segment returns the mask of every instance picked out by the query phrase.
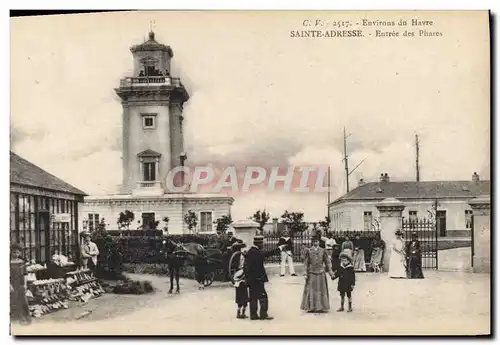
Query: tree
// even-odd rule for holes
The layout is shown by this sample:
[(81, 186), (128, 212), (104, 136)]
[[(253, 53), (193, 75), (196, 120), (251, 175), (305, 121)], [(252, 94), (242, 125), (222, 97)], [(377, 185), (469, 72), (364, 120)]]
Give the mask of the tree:
[(231, 215), (224, 215), (214, 221), (214, 224), (216, 224), (216, 228), (217, 232), (219, 232), (223, 234), (226, 232), (232, 222), (232, 218)]
[(251, 219), (256, 222), (259, 223), (259, 229), (262, 234), (263, 231), (265, 226), (269, 220), (271, 215), (267, 212), (265, 210), (261, 211), (262, 210), (257, 210), (254, 215), (249, 219)]
[(282, 223), (284, 223), (289, 230), (291, 234), (292, 235), (296, 233), (300, 233), (307, 230), (308, 226), (304, 220), (304, 213), (302, 212), (291, 212), (285, 211), (281, 217), (282, 219)]
[(190, 210), (184, 215), (184, 221), (187, 225), (190, 232), (195, 232), (198, 222), (198, 218), (195, 212), (194, 212)]
[(163, 232), (169, 233), (168, 232), (168, 224), (170, 220), (168, 216), (166, 216), (162, 219), (164, 223), (165, 224), (163, 228)]
[(135, 218), (135, 217), (134, 213), (128, 210), (123, 211), (125, 212), (120, 212), (117, 222), (119, 229), (127, 228), (125, 229), (129, 230), (130, 228), (130, 226), (133, 221)]
[(325, 232), (329, 232), (330, 230), (330, 228), (331, 220), (329, 216), (326, 216), (324, 220), (320, 221), (319, 222), (319, 226), (325, 230)]

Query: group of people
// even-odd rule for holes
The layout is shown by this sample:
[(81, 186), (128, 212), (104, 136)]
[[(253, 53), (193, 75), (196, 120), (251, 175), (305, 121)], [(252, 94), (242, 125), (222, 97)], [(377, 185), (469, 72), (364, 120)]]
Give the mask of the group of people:
[[(251, 320), (270, 320), (274, 319), (268, 313), (268, 296), (265, 288), (268, 278), (264, 264), (266, 257), (280, 254), (282, 258), (281, 262), (287, 262), (293, 268), (293, 260), (288, 259), (292, 254), (293, 249), (287, 233), (278, 243), (277, 248), (267, 251), (263, 250), (264, 236), (256, 236), (253, 241), (253, 245), (249, 248), (241, 248), (240, 255), (238, 262), (239, 266), (233, 278), (235, 290), (235, 301), (237, 305), (237, 319), (247, 319), (246, 309), (249, 305)], [(305, 251), (305, 285), (300, 309), (310, 312), (325, 312), (329, 310), (329, 295), (326, 274), (329, 274), (332, 280), (339, 279), (337, 288), (341, 297), (341, 306), (337, 311), (344, 311), (344, 303), (346, 295), (349, 303), (347, 311), (352, 311), (352, 293), (355, 283), (355, 273), (352, 265), (353, 261), (351, 254), (346, 250), (339, 255), (340, 265), (333, 270), (332, 263), (332, 258), (325, 249), (318, 246), (322, 237), (315, 234), (312, 238), (312, 246)], [(281, 267), (281, 275), (284, 275), (283, 263)], [(296, 275), (295, 271), (291, 270), (291, 275)]]
[[(328, 276), (333, 280), (337, 280), (337, 290), (340, 296), (340, 306), (337, 311), (353, 312), (352, 293), (356, 284), (356, 270), (357, 260), (364, 260), (364, 253), (358, 254), (362, 249), (356, 246), (346, 238), (341, 247), (340, 253), (336, 253), (335, 248), (338, 247), (331, 235), (323, 236), (316, 234), (311, 237), (311, 246), (303, 251), (305, 282), (300, 309), (310, 313), (320, 313), (329, 312), (330, 306), (328, 284)], [(236, 293), (235, 300), (237, 307), (237, 318), (242, 319), (247, 318), (246, 309), (249, 304), (251, 320), (269, 320), (273, 319), (268, 313), (268, 297), (265, 288), (265, 284), (269, 280), (263, 263), (268, 256), (281, 254), (281, 277), (285, 272), (285, 267), (288, 262), (291, 275), (296, 275), (293, 266), (293, 245), (287, 232), (279, 241), (276, 250), (263, 251), (263, 236), (255, 236), (252, 248), (241, 248), (238, 264), (238, 269), (233, 278)], [(402, 238), (402, 231), (397, 231), (391, 246), (389, 269), (389, 277), (419, 279), (423, 278), (421, 246), (416, 233), (412, 234), (412, 240), (405, 244)], [(380, 263), (384, 249), (384, 241), (375, 239), (371, 253), (372, 259)], [(320, 240), (325, 243), (324, 248), (320, 247)], [(345, 310), (345, 302), (346, 296), (349, 301)], [(260, 313), (257, 312), (260, 305)]]
[(395, 237), (391, 244), (391, 251), (389, 263), (389, 277), (399, 279), (405, 278), (414, 279), (422, 279), (424, 278), (422, 266), (422, 251), (420, 242), (416, 233), (412, 233), (411, 240), (406, 243), (402, 238), (403, 234), (399, 229), (395, 234)]

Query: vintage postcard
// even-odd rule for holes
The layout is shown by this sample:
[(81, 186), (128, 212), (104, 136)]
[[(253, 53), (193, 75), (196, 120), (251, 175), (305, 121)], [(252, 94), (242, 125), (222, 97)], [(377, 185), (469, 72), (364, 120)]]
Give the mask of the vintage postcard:
[(12, 335), (487, 335), (491, 333), (490, 247), (490, 15), (488, 11), (146, 11), (55, 15), (11, 18), (10, 274), (10, 314)]

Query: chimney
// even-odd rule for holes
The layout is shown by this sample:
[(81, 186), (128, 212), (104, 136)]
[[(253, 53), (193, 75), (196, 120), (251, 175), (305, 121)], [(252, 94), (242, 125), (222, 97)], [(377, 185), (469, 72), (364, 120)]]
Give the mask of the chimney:
[(472, 181), (474, 182), (478, 182), (480, 179), (479, 174), (478, 176), (477, 172), (474, 172), (472, 176)]
[(385, 174), (381, 173), (379, 180), (380, 183), (384, 182), (384, 175)]
[(273, 218), (272, 221), (272, 230), (275, 234), (278, 230), (278, 218)]
[(389, 175), (386, 173), (381, 173), (380, 177), (379, 179), (380, 183), (385, 183), (390, 181)]
[(360, 180), (359, 178), (358, 185), (359, 186), (361, 186), (365, 184), (364, 180), (362, 177)]

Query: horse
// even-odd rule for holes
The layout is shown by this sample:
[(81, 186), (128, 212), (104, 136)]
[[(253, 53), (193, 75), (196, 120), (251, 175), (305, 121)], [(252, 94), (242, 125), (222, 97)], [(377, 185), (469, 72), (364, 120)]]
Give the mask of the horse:
[(163, 242), (163, 247), (166, 255), (165, 256), (169, 268), (170, 282), (170, 286), (169, 293), (173, 293), (174, 277), (176, 281), (176, 293), (180, 293), (179, 280), (180, 270), (183, 265), (187, 262), (193, 265), (195, 269), (196, 277), (200, 289), (204, 288), (205, 273), (207, 262), (207, 257), (205, 249), (201, 244), (191, 242), (184, 244), (175, 242), (170, 239), (165, 239)]

